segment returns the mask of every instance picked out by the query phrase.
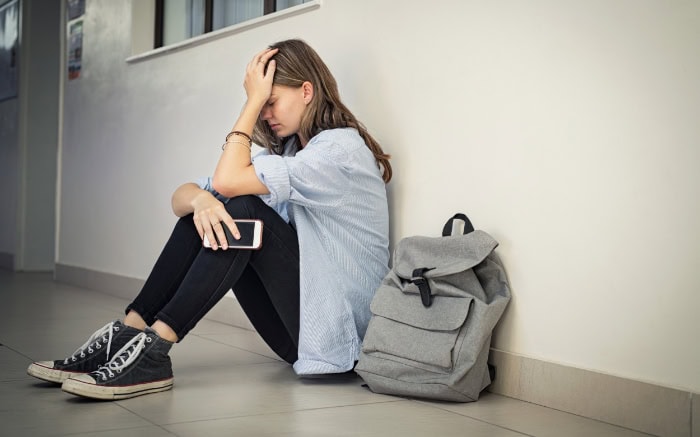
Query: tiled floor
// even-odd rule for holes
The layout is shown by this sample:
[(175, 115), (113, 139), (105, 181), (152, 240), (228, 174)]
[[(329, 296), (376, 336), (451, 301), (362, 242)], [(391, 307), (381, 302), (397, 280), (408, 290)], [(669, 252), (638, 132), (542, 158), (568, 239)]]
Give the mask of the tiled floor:
[(120, 315), (126, 301), (102, 293), (54, 282), (48, 274), (18, 274), (0, 269), (0, 436), (55, 436), (78, 435), (113, 436), (206, 436), (229, 435), (252, 436), (505, 436), (640, 436), (645, 435), (618, 427), (485, 392), (478, 402), (467, 404), (424, 402), (374, 394), (363, 388), (358, 377), (340, 377), (310, 380), (297, 378), (289, 366), (276, 358), (255, 333), (204, 319), (172, 352), (176, 381), (174, 390), (116, 402), (97, 402), (71, 396), (62, 392), (58, 386), (42, 382), (26, 375), (26, 368), (32, 360), (62, 358), (72, 352), (97, 328)]

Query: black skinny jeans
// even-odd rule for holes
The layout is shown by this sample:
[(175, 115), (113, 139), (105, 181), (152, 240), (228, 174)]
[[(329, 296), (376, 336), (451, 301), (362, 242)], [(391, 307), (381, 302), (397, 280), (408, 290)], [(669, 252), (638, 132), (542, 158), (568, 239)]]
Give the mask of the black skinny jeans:
[(204, 248), (194, 225), (192, 215), (180, 218), (140, 293), (126, 309), (126, 313), (133, 309), (151, 326), (157, 319), (169, 325), (181, 340), (231, 288), (249, 320), (272, 350), (290, 364), (297, 360), (299, 328), (299, 251), (296, 231), (271, 208), (256, 196), (241, 196), (229, 200), (225, 208), (234, 219), (259, 219), (263, 220), (262, 246), (259, 250), (233, 249), (215, 251)]

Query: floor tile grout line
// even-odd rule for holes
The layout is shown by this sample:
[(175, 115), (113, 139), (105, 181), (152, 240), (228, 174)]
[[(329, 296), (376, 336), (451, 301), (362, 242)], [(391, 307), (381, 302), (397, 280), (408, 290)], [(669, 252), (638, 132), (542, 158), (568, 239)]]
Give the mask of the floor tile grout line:
[[(530, 402), (517, 399), (502, 395), (498, 395), (521, 402), (533, 405), (562, 413), (595, 422), (604, 424), (613, 427), (651, 437), (660, 437), (653, 434), (646, 433), (635, 429), (629, 428), (592, 418), (583, 416), (549, 407)], [(448, 410), (432, 404), (425, 403), (417, 399), (412, 401), (444, 411), (450, 412), (461, 416), (466, 417), (485, 423), (496, 426), (526, 435), (532, 437), (537, 437), (520, 431), (518, 431), (496, 424), (492, 423), (480, 418), (450, 410)]]
[(41, 380), (33, 379), (28, 375), (26, 375), (26, 376), (7, 379), (0, 379), (0, 384), (9, 383), (14, 383), (24, 381), (35, 382), (33, 381), (42, 382)]
[(271, 365), (283, 366), (290, 368), (292, 367), (288, 365), (286, 366), (284, 365), (287, 363), (275, 361), (266, 361), (268, 362), (254, 363), (225, 363), (214, 365), (192, 365), (184, 367), (173, 366), (175, 370), (179, 371), (183, 371), (191, 369), (219, 369), (223, 368), (246, 367), (254, 366)]
[(114, 431), (121, 432), (126, 431), (130, 431), (154, 427), (158, 428), (164, 431), (170, 435), (177, 436), (177, 435), (161, 426), (154, 424), (150, 425), (140, 426), (132, 426), (125, 428), (117, 428), (101, 429), (98, 431), (84, 431), (72, 433), (64, 434), (60, 434), (56, 436), (69, 437), (74, 436), (78, 437), (82, 435), (93, 435), (96, 433), (102, 433)]
[[(274, 360), (280, 362), (285, 362), (280, 359), (275, 358), (253, 351), (240, 347), (232, 345), (213, 339), (204, 337), (203, 335), (212, 335), (210, 334), (190, 334), (198, 337), (201, 339), (212, 342), (217, 344), (226, 346), (257, 355), (266, 358)], [(238, 328), (241, 329), (243, 328)]]
[(9, 346), (3, 342), (0, 342), (0, 347), (4, 347), (13, 352), (27, 359), (31, 362), (35, 361), (30, 357), (12, 347)]
[(137, 412), (127, 407), (127, 406), (121, 403), (128, 400), (116, 401), (114, 403), (124, 410), (149, 423), (154, 426), (163, 430), (169, 434), (175, 434), (163, 427), (163, 425), (156, 423), (149, 419), (143, 416)]
[(365, 402), (343, 405), (338, 405), (322, 407), (293, 409), (284, 411), (279, 411), (229, 416), (225, 416), (213, 418), (190, 420), (179, 422), (172, 422), (163, 424), (162, 426), (170, 426), (204, 422), (210, 422), (226, 420), (247, 418), (267, 416), (280, 415), (301, 412), (305, 412), (327, 410), (345, 408), (360, 406), (379, 405), (406, 401), (406, 399), (394, 399), (396, 400), (391, 400), (376, 402)]
[(436, 406), (437, 405), (427, 403), (417, 399), (407, 399), (410, 401), (425, 406), (437, 409), (441, 411), (454, 414), (474, 420), (483, 423), (503, 429), (522, 435), (530, 437), (537, 437), (534, 435), (530, 434), (520, 431), (501, 425), (489, 422), (489, 421), (479, 418), (457, 412)]
[(549, 406), (539, 404), (532, 402), (503, 395), (498, 395), (517, 401), (547, 409), (568, 415), (574, 416), (583, 419), (603, 424), (620, 429), (634, 432), (643, 435), (651, 437), (659, 437), (658, 435), (652, 434), (639, 430), (619, 425), (601, 420), (562, 410)]

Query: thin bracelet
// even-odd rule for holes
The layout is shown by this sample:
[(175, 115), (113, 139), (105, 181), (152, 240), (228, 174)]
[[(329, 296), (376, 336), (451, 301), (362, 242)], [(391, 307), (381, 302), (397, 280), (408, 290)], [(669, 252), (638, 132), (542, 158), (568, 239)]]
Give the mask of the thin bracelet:
[(225, 150), (227, 144), (231, 143), (234, 144), (240, 144), (248, 148), (250, 152), (251, 148), (251, 145), (248, 143), (236, 140), (229, 140), (231, 141), (226, 141), (222, 146), (222, 150)]
[(226, 137), (226, 140), (227, 142), (232, 135), (237, 135), (245, 137), (248, 141), (252, 143), (252, 139), (251, 136), (243, 132), (233, 130), (235, 131), (231, 131)]

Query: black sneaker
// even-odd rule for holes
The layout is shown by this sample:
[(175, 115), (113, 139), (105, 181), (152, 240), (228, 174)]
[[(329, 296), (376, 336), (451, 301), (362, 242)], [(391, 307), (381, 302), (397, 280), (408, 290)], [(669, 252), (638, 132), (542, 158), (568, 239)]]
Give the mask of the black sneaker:
[(131, 339), (142, 331), (128, 326), (119, 321), (113, 321), (93, 333), (88, 340), (69, 357), (62, 360), (33, 362), (26, 371), (30, 375), (43, 380), (56, 383), (62, 383), (72, 375), (82, 374), (94, 371), (107, 362)]
[(116, 354), (112, 360), (95, 371), (88, 374), (72, 376), (63, 383), (62, 389), (69, 393), (90, 398), (112, 400), (124, 399), (171, 389), (174, 381), (171, 362), (168, 352), (173, 344), (159, 337), (154, 330), (148, 328), (133, 338), (120, 350)]

